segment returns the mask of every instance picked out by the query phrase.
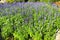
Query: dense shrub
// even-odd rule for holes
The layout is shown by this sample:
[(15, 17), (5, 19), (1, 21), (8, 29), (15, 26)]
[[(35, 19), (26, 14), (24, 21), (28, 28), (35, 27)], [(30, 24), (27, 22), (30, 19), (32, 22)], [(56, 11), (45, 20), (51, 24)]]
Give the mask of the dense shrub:
[(0, 8), (0, 15), (1, 13), (0, 18), (0, 30), (1, 30), (0, 34), (3, 38), (5, 40), (11, 39), (18, 40), (54, 40), (55, 38), (55, 34), (57, 29), (60, 29), (60, 11), (56, 9), (58, 8), (56, 6), (54, 9), (54, 7), (48, 4), (42, 3), (36, 3), (30, 2), (32, 3), (26, 2), (28, 3), (20, 3), (10, 4), (9, 6), (5, 7), (4, 8), (5, 4), (0, 6), (2, 6), (2, 8)]

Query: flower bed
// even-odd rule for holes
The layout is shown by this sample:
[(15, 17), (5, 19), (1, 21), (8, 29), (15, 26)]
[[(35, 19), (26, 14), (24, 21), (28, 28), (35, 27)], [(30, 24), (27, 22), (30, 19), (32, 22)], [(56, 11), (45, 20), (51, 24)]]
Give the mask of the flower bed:
[(4, 40), (10, 40), (8, 39), (15, 40), (54, 40), (55, 38), (56, 30), (59, 29), (60, 29), (60, 12), (57, 8), (55, 5), (55, 7), (49, 4), (43, 3), (36, 3), (30, 2), (32, 3), (28, 2), (26, 3), (22, 2), (24, 3), (20, 3), (6, 4), (2, 4), (4, 5), (0, 4), (0, 36), (1, 34), (0, 38), (2, 38)]

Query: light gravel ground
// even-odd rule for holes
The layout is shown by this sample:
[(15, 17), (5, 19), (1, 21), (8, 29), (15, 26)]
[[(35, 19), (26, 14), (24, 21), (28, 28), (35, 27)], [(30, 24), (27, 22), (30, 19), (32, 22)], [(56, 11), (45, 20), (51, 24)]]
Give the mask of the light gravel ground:
[(60, 29), (56, 34), (56, 39), (54, 40), (60, 40)]
[(56, 40), (60, 40), (60, 30), (59, 30), (56, 35)]

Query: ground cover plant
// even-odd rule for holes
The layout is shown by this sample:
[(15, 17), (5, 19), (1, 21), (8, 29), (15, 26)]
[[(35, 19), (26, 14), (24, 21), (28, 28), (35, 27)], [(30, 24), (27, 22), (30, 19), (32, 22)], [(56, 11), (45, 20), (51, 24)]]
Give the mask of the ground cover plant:
[(19, 3), (7, 4), (2, 4), (4, 5), (0, 4), (0, 39), (3, 40), (55, 40), (55, 35), (56, 37), (55, 33), (56, 35), (56, 30), (59, 29), (60, 29), (60, 8), (59, 10), (55, 4), (55, 6), (50, 4), (35, 2), (37, 3), (29, 2), (26, 3), (22, 2), (24, 3), (17, 2)]

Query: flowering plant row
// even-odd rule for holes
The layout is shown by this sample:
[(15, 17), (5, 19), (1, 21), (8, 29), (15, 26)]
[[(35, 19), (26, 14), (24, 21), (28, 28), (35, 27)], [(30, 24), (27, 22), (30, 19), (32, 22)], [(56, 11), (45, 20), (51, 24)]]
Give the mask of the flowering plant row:
[[(28, 3), (22, 4), (22, 8), (20, 5), (20, 3), (15, 4), (17, 5), (9, 5), (5, 7), (6, 6), (2, 5), (0, 6), (4, 6), (0, 8), (0, 36), (1, 34), (0, 39), (5, 40), (54, 40), (55, 38), (56, 30), (59, 29), (60, 29), (60, 10), (57, 10), (57, 7), (53, 8), (53, 6), (47, 5), (45, 5), (45, 2), (43, 6), (42, 4), (44, 3), (39, 3), (41, 4), (36, 3), (35, 5), (35, 3)], [(39, 5), (36, 5), (36, 4), (38, 4)]]

